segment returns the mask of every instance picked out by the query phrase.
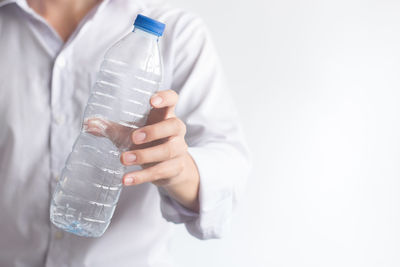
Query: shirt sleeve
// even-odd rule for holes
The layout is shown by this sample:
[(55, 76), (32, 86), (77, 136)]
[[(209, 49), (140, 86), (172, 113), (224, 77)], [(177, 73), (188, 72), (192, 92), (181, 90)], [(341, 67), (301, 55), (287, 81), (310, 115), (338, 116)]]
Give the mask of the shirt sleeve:
[(161, 199), (161, 211), (164, 218), (169, 221), (176, 223), (184, 223), (189, 233), (200, 239), (219, 238), (229, 229), (232, 213), (244, 188), (246, 179), (250, 168), (248, 150), (239, 123), (239, 118), (233, 101), (225, 81), (223, 72), (215, 49), (207, 29), (201, 19), (186, 16), (177, 23), (172, 36), (173, 62), (172, 88), (179, 93), (179, 101), (176, 111), (177, 116), (184, 121), (187, 127), (186, 141), (189, 147), (188, 151), (196, 163), (200, 176), (200, 187), (199, 192), (200, 212), (196, 213), (184, 207), (168, 195), (163, 189), (159, 188)]

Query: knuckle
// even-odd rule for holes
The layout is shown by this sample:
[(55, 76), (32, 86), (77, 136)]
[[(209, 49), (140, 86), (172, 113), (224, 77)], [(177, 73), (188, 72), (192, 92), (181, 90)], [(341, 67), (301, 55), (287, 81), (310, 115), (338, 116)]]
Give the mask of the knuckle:
[(147, 168), (143, 170), (142, 175), (143, 176), (142, 181), (145, 182), (150, 182), (154, 180), (154, 176), (152, 168), (150, 167), (151, 168)]
[(183, 144), (182, 149), (183, 147), (183, 152), (187, 152), (188, 150), (188, 146), (184, 139), (182, 140)]
[(170, 140), (164, 144), (164, 152), (165, 154), (168, 159), (173, 157), (174, 155), (173, 151), (174, 149), (173, 141), (171, 140)]
[(170, 118), (172, 125), (173, 123), (174, 128), (179, 128), (180, 127), (179, 120), (177, 117), (172, 117), (174, 118)]
[(136, 160), (135, 160), (137, 164), (141, 164), (146, 162), (146, 155), (145, 151), (141, 150), (136, 150), (135, 152)]
[(173, 118), (171, 118), (171, 120), (173, 124), (175, 129), (176, 129), (180, 132), (184, 131), (186, 127), (185, 125), (179, 118), (175, 117)]
[(154, 168), (151, 173), (152, 180), (160, 180), (163, 176), (163, 172), (162, 168), (161, 168), (158, 166)]
[(143, 183), (143, 178), (142, 177), (137, 175), (137, 176), (134, 177), (134, 184), (139, 184)]
[(182, 172), (184, 168), (184, 162), (182, 157), (180, 157), (177, 164), (177, 170), (178, 174)]
[(185, 138), (176, 137), (178, 138), (174, 138), (174, 144), (175, 155), (173, 156), (177, 156), (183, 154), (187, 151), (188, 148), (186, 143), (184, 139)]
[(141, 128), (141, 132), (144, 132), (146, 136), (145, 140), (149, 141), (154, 139), (154, 135), (155, 131), (154, 127), (156, 126), (153, 125), (148, 125), (150, 126), (146, 126)]
[(181, 129), (184, 136), (185, 135), (187, 131), (187, 129), (186, 124), (182, 121), (180, 120), (182, 127), (181, 125)]

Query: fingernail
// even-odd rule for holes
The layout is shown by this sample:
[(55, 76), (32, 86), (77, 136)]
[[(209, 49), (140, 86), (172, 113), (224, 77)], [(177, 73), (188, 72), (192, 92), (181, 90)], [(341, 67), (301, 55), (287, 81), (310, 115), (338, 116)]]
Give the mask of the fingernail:
[(124, 184), (126, 185), (130, 185), (134, 183), (134, 178), (132, 177), (126, 177), (124, 180)]
[(134, 134), (134, 140), (137, 142), (143, 141), (146, 137), (146, 134), (143, 132), (138, 132)]
[(124, 158), (126, 159), (124, 160), (128, 163), (134, 163), (136, 159), (136, 155), (134, 154), (128, 153), (130, 154), (125, 154)]
[(153, 96), (151, 101), (153, 105), (157, 106), (157, 105), (161, 104), (162, 100), (162, 98), (158, 96)]

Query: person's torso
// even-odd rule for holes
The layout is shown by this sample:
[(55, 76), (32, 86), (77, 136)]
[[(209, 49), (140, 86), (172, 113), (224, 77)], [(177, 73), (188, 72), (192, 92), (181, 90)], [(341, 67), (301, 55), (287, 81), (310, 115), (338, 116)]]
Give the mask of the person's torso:
[[(62, 47), (53, 32), (42, 22), (13, 3), (0, 7), (0, 122), (1, 126), (0, 139), (0, 266), (169, 266), (167, 244), (170, 237), (170, 226), (162, 217), (159, 210), (159, 196), (156, 188), (150, 184), (123, 189), (119, 202), (110, 226), (102, 237), (96, 239), (79, 237), (58, 230), (49, 222), (49, 208), (51, 196), (64, 163), (80, 130), (83, 111), (105, 51), (115, 42), (130, 31), (135, 17), (144, 8), (128, 1), (110, 1), (91, 17), (75, 32), (75, 36)], [(169, 89), (171, 61), (167, 41), (164, 47), (165, 76), (163, 89)], [(143, 10), (149, 15), (158, 16), (156, 11)]]

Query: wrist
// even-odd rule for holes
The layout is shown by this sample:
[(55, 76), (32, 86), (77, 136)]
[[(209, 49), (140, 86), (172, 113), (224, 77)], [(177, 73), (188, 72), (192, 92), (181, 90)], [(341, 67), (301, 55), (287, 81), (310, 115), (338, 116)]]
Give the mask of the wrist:
[(161, 185), (170, 196), (184, 206), (198, 213), (199, 207), (199, 202), (198, 197), (200, 181), (199, 173), (196, 165), (193, 159), (190, 154), (186, 152), (182, 160), (182, 170), (178, 176), (170, 178), (168, 182)]

